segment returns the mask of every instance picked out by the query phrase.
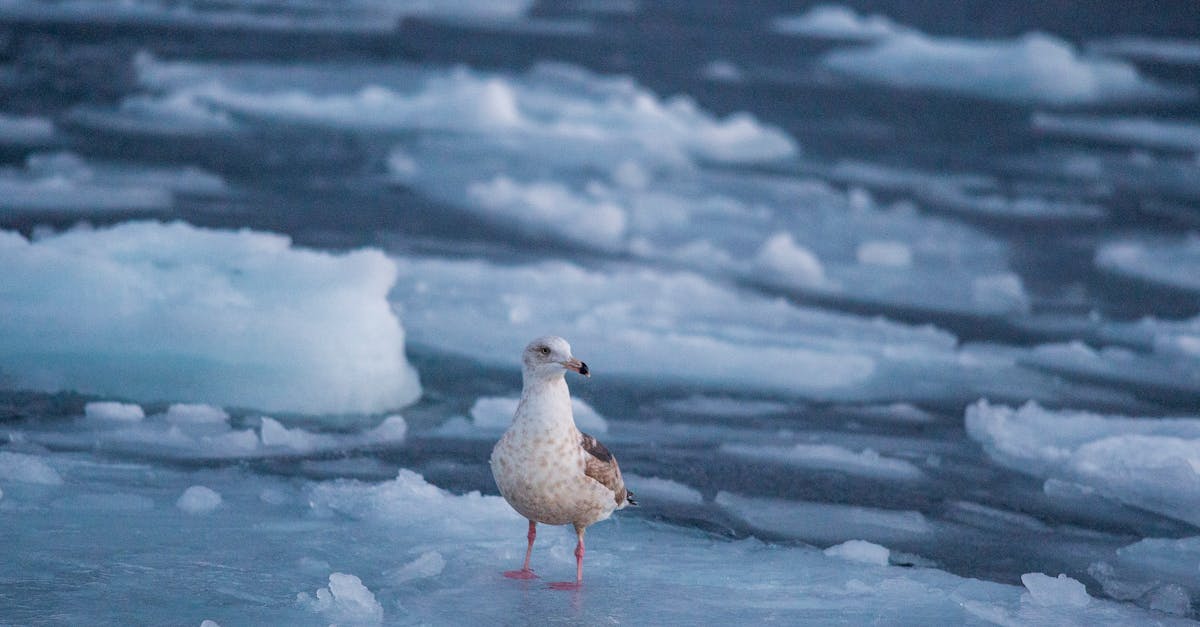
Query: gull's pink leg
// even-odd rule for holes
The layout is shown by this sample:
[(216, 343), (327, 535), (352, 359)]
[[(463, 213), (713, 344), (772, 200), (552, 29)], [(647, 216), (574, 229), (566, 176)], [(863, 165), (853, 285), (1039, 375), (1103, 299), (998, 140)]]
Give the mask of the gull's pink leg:
[(584, 543), (584, 534), (585, 528), (577, 526), (578, 543), (574, 553), (577, 559), (577, 577), (575, 582), (556, 582), (549, 585), (551, 589), (564, 590), (579, 590), (582, 586), (582, 565), (585, 552)]
[(529, 519), (529, 523), (527, 536), (528, 544), (523, 566), (522, 570), (506, 571), (502, 574), (506, 577), (514, 579), (532, 579), (538, 577), (530, 568), (530, 562), (532, 549), (536, 535), (536, 522)]

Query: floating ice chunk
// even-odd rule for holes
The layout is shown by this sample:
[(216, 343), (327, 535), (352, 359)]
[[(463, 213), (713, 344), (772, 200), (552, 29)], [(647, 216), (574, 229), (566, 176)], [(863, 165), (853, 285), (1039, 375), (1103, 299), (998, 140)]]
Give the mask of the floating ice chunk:
[(1144, 419), (1104, 416), (1082, 412), (1045, 410), (1035, 403), (1028, 403), (1019, 409), (992, 405), (982, 400), (966, 409), (966, 429), (971, 438), (979, 442), (993, 459), (1020, 472), (1086, 486), (1107, 497), (1194, 524), (1200, 524), (1200, 442), (1200, 419)]
[(63, 480), (59, 473), (42, 458), (34, 455), (4, 451), (0, 451), (0, 480), (24, 483), (47, 485), (63, 485)]
[(1106, 594), (1118, 600), (1132, 600), (1143, 606), (1173, 614), (1185, 616), (1191, 613), (1191, 597), (1200, 594), (1200, 536), (1178, 539), (1148, 538), (1116, 550), (1113, 557), (1090, 565), (1087, 572), (1101, 584)]
[(706, 79), (713, 81), (727, 83), (737, 83), (743, 80), (743, 72), (737, 65), (732, 62), (727, 60), (719, 59), (711, 62), (704, 66), (701, 71), (701, 76)]
[(830, 547), (824, 550), (824, 554), (846, 560), (883, 566), (887, 566), (889, 562), (890, 550), (883, 546), (862, 540), (850, 540), (841, 544)]
[(1194, 234), (1181, 241), (1118, 241), (1102, 245), (1096, 253), (1095, 262), (1098, 268), (1126, 277), (1194, 292), (1200, 292), (1200, 237)]
[(1043, 606), (1049, 606), (1064, 605), (1074, 607), (1083, 607), (1088, 605), (1092, 600), (1082, 583), (1064, 574), (1060, 574), (1056, 579), (1041, 573), (1026, 573), (1021, 576), (1022, 582), (1028, 591), (1034, 603)]
[[(472, 423), (476, 428), (498, 432), (506, 430), (511, 423), (520, 400), (516, 397), (480, 397), (475, 402), (470, 411)], [(580, 398), (572, 397), (572, 411), (576, 424), (581, 431), (592, 433), (607, 433), (608, 427), (606, 419)]]
[(1026, 313), (1031, 309), (1030, 299), (1019, 276), (1013, 273), (1002, 273), (977, 277), (972, 282), (972, 300), (978, 306), (986, 309), (1001, 310)]
[(218, 623), (214, 621), (209, 619), (204, 619), (201, 623), (200, 627), (221, 627)]
[(189, 404), (177, 403), (169, 406), (164, 418), (170, 423), (203, 424), (214, 423), (219, 424), (228, 422), (230, 416), (222, 408), (204, 404)]
[(270, 447), (285, 447), (301, 452), (307, 452), (331, 443), (332, 438), (318, 434), (311, 433), (299, 427), (289, 429), (274, 419), (263, 416), (261, 420), (260, 436), (263, 445)]
[(0, 112), (0, 145), (35, 146), (45, 145), (52, 142), (55, 137), (55, 128), (53, 123), (48, 119), (32, 116), (14, 116)]
[(604, 198), (586, 199), (573, 194), (561, 184), (550, 182), (523, 184), (504, 176), (499, 176), (487, 182), (474, 182), (467, 188), (467, 195), (476, 205), (485, 209), (488, 216), (507, 224), (515, 224), (535, 234), (550, 233), (587, 246), (605, 249), (616, 249), (622, 244), (626, 230), (627, 216), (623, 208)]
[(782, 282), (801, 286), (811, 286), (823, 284), (825, 280), (824, 269), (819, 259), (808, 249), (797, 244), (790, 233), (780, 232), (771, 236), (764, 242), (757, 255), (757, 262), (762, 268), (779, 274)]
[(366, 441), (376, 443), (396, 443), (403, 442), (407, 433), (407, 423), (403, 417), (399, 415), (393, 415), (387, 417), (377, 426), (365, 432), (364, 437)]
[(79, 229), (30, 241), (16, 233), (0, 232), (0, 282), (6, 312), (0, 318), (0, 366), (11, 386), (45, 390), (69, 389), (148, 401), (170, 399), (279, 411), (319, 413), (380, 411), (405, 405), (421, 394), (416, 374), (404, 356), (404, 331), (385, 297), (395, 279), (395, 265), (378, 251), (364, 250), (338, 255), (295, 248), (287, 237), (244, 230), (238, 232), (203, 229), (180, 223), (129, 222), (98, 230)]
[(741, 520), (754, 529), (774, 535), (816, 542), (836, 543), (854, 539), (865, 539), (875, 542), (887, 543), (925, 538), (933, 533), (933, 527), (920, 512), (912, 511), (888, 510), (856, 506), (739, 496), (728, 492), (718, 492), (714, 502), (729, 514)]
[(1124, 36), (1091, 43), (1088, 47), (1091, 51), (1109, 56), (1123, 57), (1137, 61), (1146, 61), (1187, 66), (1200, 66), (1200, 40), (1192, 39), (1166, 39), (1132, 36)]
[(446, 561), (438, 551), (428, 551), (388, 575), (390, 582), (398, 584), (417, 579), (431, 578), (441, 574), (446, 565)]
[(139, 405), (116, 402), (106, 401), (104, 402), (90, 402), (85, 405), (85, 417), (89, 419), (125, 422), (138, 422), (145, 418), (144, 410)]
[(645, 477), (631, 473), (623, 473), (623, 477), (627, 486), (636, 493), (638, 499), (642, 504), (661, 503), (665, 502), (692, 505), (701, 505), (703, 501), (702, 494), (694, 488), (672, 480), (655, 477)]
[(382, 623), (384, 615), (383, 607), (376, 599), (375, 595), (364, 585), (359, 577), (349, 574), (336, 572), (329, 575), (329, 587), (317, 589), (315, 599), (305, 593), (298, 593), (297, 602), (336, 624), (357, 625), (377, 625)]
[(894, 241), (869, 241), (860, 243), (856, 251), (856, 257), (859, 263), (863, 264), (904, 268), (912, 265), (912, 250), (906, 243)]
[(977, 40), (931, 36), (915, 31), (905, 31), (882, 37), (868, 47), (833, 50), (822, 57), (822, 63), (830, 69), (864, 80), (896, 87), (935, 89), (986, 98), (1022, 102), (1041, 102), (1058, 105), (1141, 99), (1177, 98), (1192, 95), (1192, 91), (1180, 88), (1169, 88), (1146, 79), (1131, 65), (1123, 61), (1083, 56), (1068, 42), (1050, 35), (1034, 32), (1010, 40)]
[(804, 13), (797, 15), (776, 17), (770, 22), (774, 31), (783, 34), (817, 38), (868, 41), (910, 31), (907, 27), (902, 26), (883, 15), (860, 15), (846, 6), (825, 4), (814, 6)]
[(222, 503), (222, 498), (219, 493), (207, 487), (200, 485), (195, 485), (186, 489), (176, 501), (176, 506), (187, 514), (207, 514), (217, 509)]
[(725, 444), (720, 447), (720, 452), (748, 459), (773, 461), (805, 468), (843, 472), (852, 475), (877, 479), (914, 480), (924, 478), (924, 473), (914, 465), (904, 460), (883, 456), (871, 449), (855, 452), (836, 445), (800, 443), (790, 447), (737, 444)]
[(1052, 114), (1040, 112), (1032, 117), (1033, 128), (1039, 132), (1052, 135), (1101, 141), (1122, 145), (1193, 152), (1200, 152), (1200, 124), (1143, 117), (1120, 117)]

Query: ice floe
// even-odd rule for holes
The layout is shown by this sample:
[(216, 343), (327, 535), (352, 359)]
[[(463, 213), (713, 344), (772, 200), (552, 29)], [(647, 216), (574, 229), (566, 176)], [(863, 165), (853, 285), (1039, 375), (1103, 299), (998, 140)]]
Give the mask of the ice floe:
[(1061, 105), (1149, 99), (1192, 97), (1195, 92), (1186, 88), (1164, 86), (1142, 76), (1134, 66), (1124, 61), (1082, 54), (1070, 42), (1046, 33), (1031, 32), (1012, 39), (984, 40), (934, 36), (886, 22), (879, 16), (863, 18), (846, 9), (827, 9), (824, 14), (837, 17), (843, 31), (870, 31), (873, 42), (863, 47), (838, 49), (825, 54), (820, 61), (825, 67), (858, 79), (895, 87), (931, 89), (996, 100)]
[(63, 481), (62, 477), (42, 456), (6, 451), (0, 451), (0, 481), (47, 485), (61, 485)]
[(222, 505), (222, 498), (219, 493), (205, 486), (195, 485), (186, 489), (176, 502), (176, 506), (181, 510), (189, 514), (209, 514)]
[(1195, 153), (1200, 152), (1200, 123), (1193, 121), (1184, 121), (1145, 117), (1124, 117), (1056, 114), (1039, 112), (1032, 117), (1032, 126), (1036, 131), (1054, 136), (1097, 141), (1120, 145)]
[(0, 145), (19, 146), (42, 146), (52, 143), (56, 138), (56, 129), (52, 121), (43, 117), (33, 116), (18, 116), (0, 112)]
[(67, 389), (144, 400), (181, 400), (277, 411), (320, 413), (378, 411), (404, 406), (421, 394), (416, 374), (404, 355), (404, 330), (385, 297), (397, 274), (394, 264), (377, 251), (364, 250), (338, 255), (293, 247), (287, 237), (259, 232), (209, 230), (178, 223), (133, 222), (102, 229), (79, 229), (29, 240), (16, 233), (0, 232), (0, 264), (10, 270), (1, 276), (0, 365), (9, 387), (49, 390)]
[(1110, 39), (1095, 41), (1089, 44), (1088, 49), (1094, 52), (1106, 55), (1126, 58), (1136, 61), (1154, 62), (1186, 66), (1200, 66), (1200, 40), (1192, 39), (1171, 39), (1134, 36), (1122, 36)]
[(1120, 240), (1103, 244), (1096, 252), (1095, 263), (1098, 268), (1121, 276), (1154, 284), (1200, 293), (1200, 235), (1190, 234), (1182, 239), (1159, 241)]
[(824, 4), (815, 6), (801, 14), (776, 17), (770, 22), (774, 31), (783, 34), (826, 39), (855, 40), (869, 41), (911, 31), (911, 30), (880, 14), (860, 15), (848, 6)]
[(1017, 471), (1043, 478), (1078, 484), (1120, 502), (1200, 526), (1200, 418), (1136, 418), (1100, 415), (1075, 411), (1050, 411), (1032, 402), (1016, 409), (980, 401), (966, 408), (966, 428), (970, 437), (980, 443), (994, 460)]
[(1101, 584), (1105, 593), (1115, 599), (1133, 601), (1141, 606), (1171, 614), (1186, 616), (1191, 613), (1192, 600), (1200, 594), (1200, 545), (1200, 536), (1175, 539), (1161, 538), (1147, 538), (1116, 550), (1110, 558), (1093, 563), (1087, 572)]
[(723, 453), (746, 459), (767, 461), (816, 470), (830, 470), (867, 478), (889, 480), (916, 480), (924, 478), (924, 473), (916, 466), (905, 460), (884, 456), (869, 448), (857, 452), (832, 444), (814, 444), (800, 443), (789, 447), (779, 446), (762, 446), (739, 444), (725, 444), (718, 449)]

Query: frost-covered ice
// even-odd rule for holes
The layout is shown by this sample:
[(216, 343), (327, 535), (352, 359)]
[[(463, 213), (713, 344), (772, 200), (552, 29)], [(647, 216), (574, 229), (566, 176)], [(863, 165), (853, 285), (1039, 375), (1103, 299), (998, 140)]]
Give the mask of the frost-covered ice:
[(994, 460), (1017, 471), (1043, 478), (1078, 484), (1114, 500), (1200, 526), (1200, 418), (1133, 418), (1072, 411), (1049, 411), (1032, 402), (1016, 409), (980, 401), (966, 409), (966, 426), (969, 436), (979, 442)]
[[(1032, 32), (1013, 39), (983, 40), (934, 36), (888, 23), (885, 28), (874, 27), (874, 42), (864, 47), (837, 49), (824, 55), (821, 62), (829, 69), (863, 80), (895, 87), (932, 89), (991, 99), (1061, 105), (1181, 97), (1195, 93), (1186, 88), (1164, 86), (1142, 76), (1136, 68), (1127, 62), (1082, 54), (1069, 42), (1049, 34)], [(882, 17), (867, 18), (854, 17), (853, 24), (881, 23)]]
[(861, 15), (845, 5), (816, 5), (802, 14), (776, 17), (771, 22), (772, 28), (780, 34), (820, 38), (869, 41), (909, 31), (910, 29), (902, 26), (885, 16), (877, 14)]
[(720, 447), (722, 453), (748, 459), (770, 461), (805, 468), (820, 470), (830, 470), (870, 478), (888, 480), (918, 480), (926, 476), (919, 468), (905, 460), (884, 456), (871, 449), (856, 452), (834, 444), (812, 444), (800, 443), (790, 447), (776, 446), (761, 446), (738, 444), (727, 444)]
[(1191, 234), (1182, 240), (1164, 241), (1114, 241), (1103, 245), (1096, 252), (1095, 263), (1098, 268), (1121, 276), (1156, 284), (1200, 293), (1200, 236)]
[(1123, 117), (1055, 114), (1040, 112), (1032, 116), (1033, 129), (1049, 135), (1098, 141), (1128, 146), (1191, 152), (1200, 152), (1200, 122), (1170, 120), (1145, 117)]
[(195, 485), (187, 488), (180, 496), (176, 502), (176, 506), (181, 510), (189, 514), (209, 514), (222, 505), (222, 498), (219, 493), (205, 486)]
[(829, 556), (836, 557), (849, 561), (885, 566), (889, 563), (890, 550), (883, 546), (862, 540), (850, 540), (843, 543), (825, 549), (824, 553)]
[(0, 264), (12, 270), (0, 276), (0, 367), (11, 387), (51, 390), (67, 389), (146, 400), (184, 400), (273, 411), (326, 412), (370, 412), (407, 405), (421, 393), (416, 375), (404, 356), (404, 330), (385, 298), (395, 279), (395, 265), (377, 251), (364, 250), (338, 255), (293, 247), (288, 237), (251, 231), (208, 230), (179, 223), (134, 222), (103, 229), (78, 229), (29, 241), (12, 232), (0, 233)]
[(1028, 591), (1034, 603), (1043, 606), (1050, 606), (1063, 605), (1075, 607), (1085, 607), (1091, 602), (1091, 598), (1087, 593), (1084, 585), (1078, 581), (1063, 574), (1059, 574), (1056, 578), (1048, 576), (1042, 573), (1029, 573), (1022, 575), (1021, 580)]

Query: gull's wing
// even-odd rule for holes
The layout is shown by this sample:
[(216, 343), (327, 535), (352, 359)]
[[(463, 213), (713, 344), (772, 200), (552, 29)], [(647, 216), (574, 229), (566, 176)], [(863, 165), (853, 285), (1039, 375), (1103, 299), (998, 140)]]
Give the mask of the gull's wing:
[(586, 453), (585, 458), (585, 474), (613, 491), (616, 503), (619, 508), (627, 504), (636, 505), (632, 492), (628, 491), (624, 484), (616, 459), (609, 450), (594, 437), (585, 433), (581, 433), (581, 446)]

